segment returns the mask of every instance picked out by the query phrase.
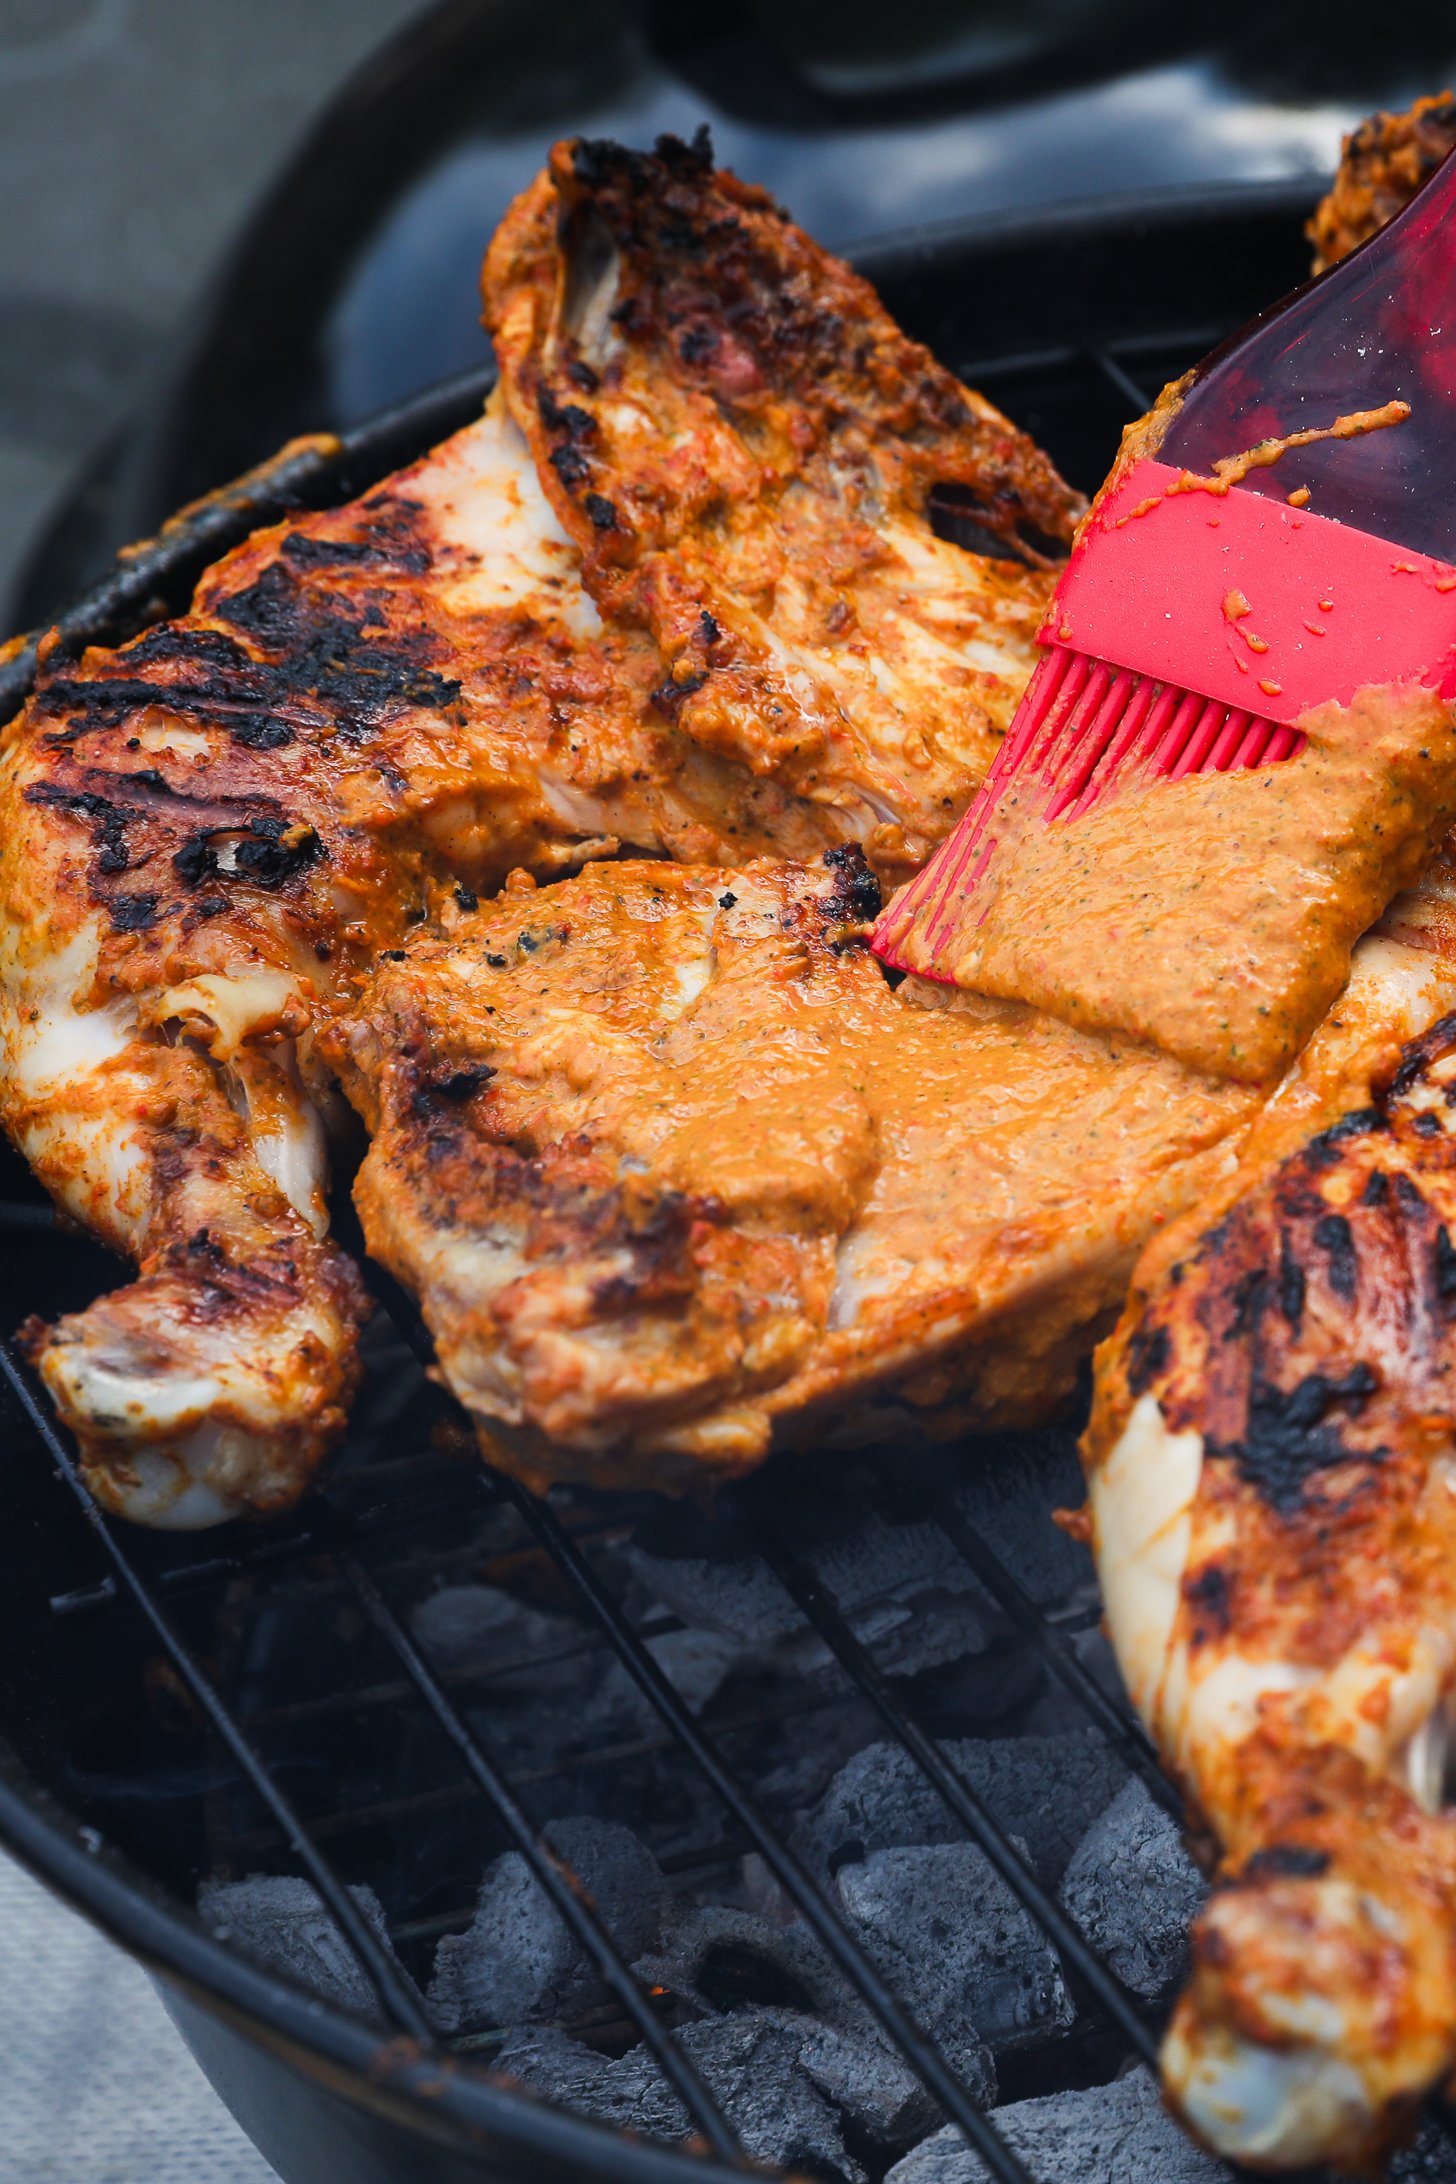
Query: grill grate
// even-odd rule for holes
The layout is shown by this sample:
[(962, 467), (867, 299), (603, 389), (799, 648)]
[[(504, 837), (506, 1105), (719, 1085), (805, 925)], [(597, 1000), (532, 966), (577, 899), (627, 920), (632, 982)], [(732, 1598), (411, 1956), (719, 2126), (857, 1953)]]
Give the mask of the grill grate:
[[(169, 1616), (159, 1595), (214, 1588), (242, 1569), (284, 1564), (321, 1550), (341, 1586), (356, 1598), (399, 1664), (398, 1681), (348, 1695), (381, 1706), (412, 1692), (427, 1708), (469, 1777), (456, 1796), (481, 1795), (603, 1978), (695, 2123), (704, 2145), (722, 2161), (745, 2165), (733, 2131), (691, 2060), (658, 2019), (640, 1983), (596, 1916), (570, 1867), (555, 1852), (470, 1727), (360, 1556), (359, 1539), (419, 1514), (423, 1496), (409, 1493), (345, 1514), (326, 1498), (283, 1540), (262, 1540), (240, 1555), (194, 1557), (153, 1576), (143, 1573), (122, 1529), (95, 1507), (34, 1383), (6, 1346), (0, 1365), (40, 1443), (82, 1508), (112, 1570), (103, 1584), (57, 1596), (51, 1606), (65, 1620), (128, 1600), (140, 1614), (352, 1946), (391, 2025), (429, 2049), (441, 2045), (418, 1997), (364, 1919), (319, 1838), (438, 1801), (439, 1792), (306, 1825), (263, 1762), (238, 1711), (229, 1708)], [(580, 1536), (517, 1484), (483, 1471), (467, 1480), (470, 1499), (509, 1504), (584, 1605), (664, 1726), (656, 1747), (673, 1746), (708, 1780), (737, 1830), (722, 1855), (753, 1848), (910, 2065), (1000, 2184), (1036, 2184), (933, 2044), (910, 2016), (827, 1894), (770, 1824), (714, 1739), (703, 1730), (647, 1649), (646, 1640), (676, 1621), (662, 1616), (635, 1626), (585, 1554)], [(752, 1526), (755, 1547), (813, 1628), (1055, 1947), (1066, 1970), (1141, 2061), (1154, 2062), (1157, 2036), (1138, 2006), (1035, 1876), (1006, 1832), (906, 1710), (817, 1577), (789, 1547), (766, 1505), (759, 1505)], [(1095, 1722), (1147, 1765), (1139, 1734), (1072, 1656), (1004, 1564), (941, 1498), (913, 1512), (938, 1524), (994, 1596), (1010, 1604)], [(413, 1312), (390, 1295), (396, 1321), (417, 1345), (421, 1334)], [(1165, 1800), (1176, 1795), (1152, 1766)], [(599, 1754), (608, 1760), (649, 1740)], [(301, 1701), (304, 1715), (328, 1701)]]
[[(50, 1462), (81, 1509), (107, 1566), (99, 1580), (56, 1592), (49, 1603), (60, 1626), (121, 1612), (139, 1618), (267, 1818), (267, 1830), (239, 1842), (282, 1842), (318, 1892), (367, 1975), (388, 2025), (432, 2055), (447, 2051), (416, 1990), (362, 1914), (322, 1840), (444, 1804), (482, 1799), (590, 1960), (694, 2121), (697, 2154), (740, 2169), (749, 2165), (720, 2106), (520, 1795), (542, 1771), (508, 1778), (464, 1717), (457, 1696), (526, 1662), (499, 1661), (473, 1673), (433, 1666), (391, 1603), (383, 1553), (366, 1565), (369, 1542), (390, 1542), (407, 1523), (508, 1509), (597, 1629), (656, 1716), (659, 1731), (569, 1762), (602, 1765), (651, 1750), (672, 1750), (709, 1786), (725, 1816), (724, 1835), (700, 1856), (704, 1865), (754, 1849), (798, 1913), (998, 2184), (1036, 2183), (903, 2004), (829, 1896), (780, 1836), (725, 1754), (721, 1741), (698, 1721), (654, 1658), (647, 1640), (681, 1627), (670, 1615), (634, 1621), (586, 1550), (611, 1524), (569, 1526), (555, 1508), (474, 1464), (421, 1480), (418, 1461), (381, 1457), (344, 1488), (326, 1487), (288, 1524), (221, 1552), (137, 1537), (95, 1507), (36, 1384), (8, 1346), (0, 1348), (0, 1370), (19, 1404), (40, 1460)], [(848, 1679), (1056, 1949), (1068, 1977), (1136, 2058), (1154, 2061), (1157, 2029), (1035, 1875), (1019, 1849), (894, 1690), (824, 1584), (785, 1537), (783, 1513), (757, 1494), (750, 1525), (754, 1546)], [(227, 1586), (303, 1571), (353, 1602), (390, 1657), (391, 1669), (346, 1694), (322, 1693), (269, 1709), (229, 1705), (179, 1620), (188, 1604), (215, 1601)], [(360, 1719), (385, 1718), (407, 1698), (419, 1703), (454, 1756), (458, 1780), (404, 1799), (375, 1799), (308, 1823), (261, 1754), (257, 1738), (273, 1728), (319, 1723), (344, 1704)], [(1116, 422), (1221, 331), (1202, 327), (1148, 341), (964, 363), (964, 375), (1004, 402), (1061, 457), (1089, 415)], [(897, 1479), (895, 1516), (934, 1524), (1048, 1670), (1170, 1811), (1180, 1805), (1139, 1726), (1104, 1693), (1000, 1557), (933, 1480), (923, 1485)], [(65, 1235), (43, 1206), (0, 1202), (0, 1233), (24, 1242)], [(174, 596), (196, 561), (184, 535), (170, 564), (148, 563), (149, 591)], [(423, 1334), (412, 1308), (381, 1282), (385, 1303), (405, 1340), (419, 1350)], [(240, 502), (237, 535), (276, 512), (263, 496)], [(427, 1915), (397, 1927), (395, 1936), (437, 1934), (448, 1920)], [(437, 402), (425, 438), (459, 422)], [(474, 381), (455, 397), (467, 416), (481, 393)], [(435, 2098), (446, 2112), (453, 2094), (447, 2078)], [(411, 450), (390, 444), (390, 463)]]

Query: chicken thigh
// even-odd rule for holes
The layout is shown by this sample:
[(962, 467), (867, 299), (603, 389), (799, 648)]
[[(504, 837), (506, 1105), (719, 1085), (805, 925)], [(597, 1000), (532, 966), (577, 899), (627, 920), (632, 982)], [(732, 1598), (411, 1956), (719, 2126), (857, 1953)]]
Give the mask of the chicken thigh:
[(544, 502), (524, 443), (497, 403), (480, 421), (345, 509), (299, 517), (259, 534), (206, 574), (190, 612), (116, 651), (49, 657), (0, 750), (0, 1116), (62, 1207), (139, 1264), (140, 1280), (29, 1339), (99, 1496), (132, 1517), (182, 1527), (291, 1500), (343, 1421), (363, 1300), (355, 1274), (327, 1239), (325, 1117), (334, 1094), (311, 1053), (317, 1014), (344, 1009), (380, 949), (519, 866), (549, 874), (624, 843), (685, 857), (810, 852), (836, 837), (831, 816), (681, 738), (648, 703), (660, 667), (646, 640), (607, 629), (579, 587), (576, 555)]

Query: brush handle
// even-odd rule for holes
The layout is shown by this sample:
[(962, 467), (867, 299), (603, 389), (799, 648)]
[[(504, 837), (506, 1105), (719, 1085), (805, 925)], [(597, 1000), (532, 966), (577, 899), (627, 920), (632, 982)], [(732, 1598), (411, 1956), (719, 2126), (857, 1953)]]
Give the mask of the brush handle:
[(1337, 416), (1403, 399), (1412, 409), (1406, 422), (1349, 440), (1324, 441), (1289, 451), (1272, 467), (1249, 473), (1241, 489), (1279, 500), (1306, 486), (1314, 512), (1449, 561), (1456, 561), (1456, 158), (1453, 153), (1400, 215), (1342, 262), (1251, 323), (1203, 363), (1158, 452), (1163, 461), (1206, 474), (1217, 459), (1239, 454), (1266, 438), (1333, 423)]

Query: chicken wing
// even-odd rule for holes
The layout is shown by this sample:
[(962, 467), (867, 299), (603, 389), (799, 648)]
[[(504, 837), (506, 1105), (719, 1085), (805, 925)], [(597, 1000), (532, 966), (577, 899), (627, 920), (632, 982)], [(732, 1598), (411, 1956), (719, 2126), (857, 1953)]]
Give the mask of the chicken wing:
[(1192, 1975), (1163, 2050), (1166, 2084), (1189, 2124), (1219, 2153), (1273, 2167), (1376, 2159), (1456, 2057), (1456, 1825), (1444, 1779), (1450, 1694), (1456, 1686), (1456, 1142), (1456, 936), (1448, 870), (1405, 897), (1359, 950), (1349, 991), (1252, 1133), (1236, 1174), (1145, 1254), (1117, 1335), (1098, 1357), (1096, 1402), (1086, 1444), (1092, 1524), (1110, 1631), (1133, 1698), (1221, 1855), (1219, 1883), (1194, 1930)]
[(499, 1458), (528, 1478), (677, 1486), (740, 1471), (781, 1440), (848, 1419), (859, 1436), (917, 1419), (933, 1431), (1043, 1419), (1065, 1401), (1089, 1344), (1117, 1307), (1138, 1244), (1211, 1182), (1256, 1103), (1247, 1091), (1196, 1077), (1150, 1049), (1087, 1037), (1015, 1004), (981, 1001), (909, 980), (893, 991), (863, 942), (879, 891), (856, 849), (845, 845), (814, 869), (763, 861), (727, 869), (604, 863), (549, 887), (513, 891), (381, 962), (368, 997), (326, 1040), (372, 1137), (356, 1191), (371, 1252), (418, 1293), (446, 1377)]
[[(1064, 549), (1081, 505), (1033, 444), (892, 324), (870, 286), (796, 230), (765, 193), (713, 169), (705, 132), (690, 147), (664, 137), (651, 157), (586, 139), (556, 146), (546, 172), (509, 212), (485, 261), (486, 314), (514, 416), (530, 440), (555, 510), (583, 553), (586, 587), (611, 618), (650, 630), (665, 662), (655, 704), (690, 738), (832, 810), (883, 878), (904, 878), (950, 829), (990, 763), (1035, 661), (1033, 638), (1054, 581), (1044, 555)], [(930, 517), (935, 493), (973, 517), (992, 552), (974, 554), (938, 536)]]
[(525, 445), (498, 404), (477, 424), (350, 506), (263, 531), (205, 576), (188, 617), (159, 625), (119, 651), (46, 659), (34, 695), (0, 747), (0, 1117), (64, 1208), (139, 1263), (139, 1282), (30, 1337), (33, 1353), (103, 1499), (153, 1524), (192, 1525), (292, 1498), (343, 1419), (362, 1301), (354, 1274), (328, 1241), (323, 1197), (329, 1082), (310, 1052), (315, 1015), (344, 1009), (369, 965), (457, 887), (466, 901), (521, 865), (548, 874), (626, 843), (683, 857), (812, 852), (836, 837), (833, 817), (683, 739), (647, 702), (661, 669), (647, 640), (606, 629), (579, 586), (577, 557), (542, 498)]

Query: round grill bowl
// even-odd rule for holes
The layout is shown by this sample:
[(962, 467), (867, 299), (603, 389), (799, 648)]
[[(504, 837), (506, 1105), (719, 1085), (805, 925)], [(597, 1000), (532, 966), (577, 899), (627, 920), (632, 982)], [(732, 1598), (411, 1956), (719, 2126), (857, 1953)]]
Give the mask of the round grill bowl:
[[(220, 1829), (268, 1835), (275, 1866), (309, 1869), (290, 1816), (317, 1804), (318, 1772), (331, 1764), (324, 1730), (259, 1760), (248, 1725), (272, 1588), (293, 1572), (315, 1587), (332, 1563), (416, 1525), (446, 1563), (471, 1497), (514, 1499), (530, 1552), (518, 1565), (532, 1584), (570, 1580), (580, 1514), (540, 1513), (460, 1457), (430, 1455), (426, 1390), (347, 1453), (324, 1492), (278, 1526), (174, 1539), (110, 1528), (87, 1503), (33, 1386), (10, 1352), (0, 1355), (6, 1521), (0, 1536), (0, 1840), (154, 1972), (181, 2033), (223, 2098), (287, 2184), (347, 2176), (353, 2184), (459, 2184), (485, 2176), (672, 2184), (740, 2173), (709, 2152), (674, 2151), (575, 2117), (492, 2080), (479, 2062), (375, 2029), (261, 1970), (205, 1930), (191, 1906)], [(1121, 426), (1213, 343), (1304, 276), (1307, 186), (1262, 186), (1085, 205), (966, 229), (922, 230), (890, 240), (860, 260), (901, 322), (1043, 442), (1068, 476), (1089, 490), (1108, 467)], [(489, 384), (483, 369), (257, 475), (174, 527), (60, 618), (68, 642), (120, 640), (184, 601), (201, 567), (254, 527), (295, 505), (327, 505), (357, 492), (470, 419)], [(56, 1224), (19, 1161), (0, 1156), (0, 1329), (75, 1306), (118, 1277), (114, 1261)], [(758, 1510), (786, 1497), (801, 1524), (819, 1488), (812, 1459), (780, 1459), (753, 1487)], [(962, 1551), (1013, 1620), (1030, 1606), (992, 1556), (971, 1538)], [(876, 1706), (873, 1670), (843, 1653), (832, 1607), (805, 1592), (799, 1603)], [(350, 1736), (392, 1747), (401, 1732), (386, 1691), (351, 1718)], [(633, 1638), (620, 1606), (581, 1594), (604, 1639), (626, 1658)], [(27, 648), (0, 670), (4, 717), (23, 700), (35, 660)], [(1090, 1718), (1133, 1753), (1136, 1732), (1094, 1691)], [(990, 2144), (982, 2157), (1005, 2180), (1022, 2174)], [(346, 1650), (364, 1643), (339, 1609), (335, 1635)], [(300, 1666), (302, 1718), (321, 1703)], [(1148, 2053), (1148, 2035), (1123, 2026), (1123, 2048)], [(237, 1736), (260, 1766), (251, 1788)], [(683, 1770), (703, 1764), (678, 1734)], [(1030, 1639), (1053, 1646), (1030, 1609)], [(614, 1505), (601, 1505), (590, 1521), (610, 1527)], [(312, 1845), (327, 1855), (327, 1820)]]

